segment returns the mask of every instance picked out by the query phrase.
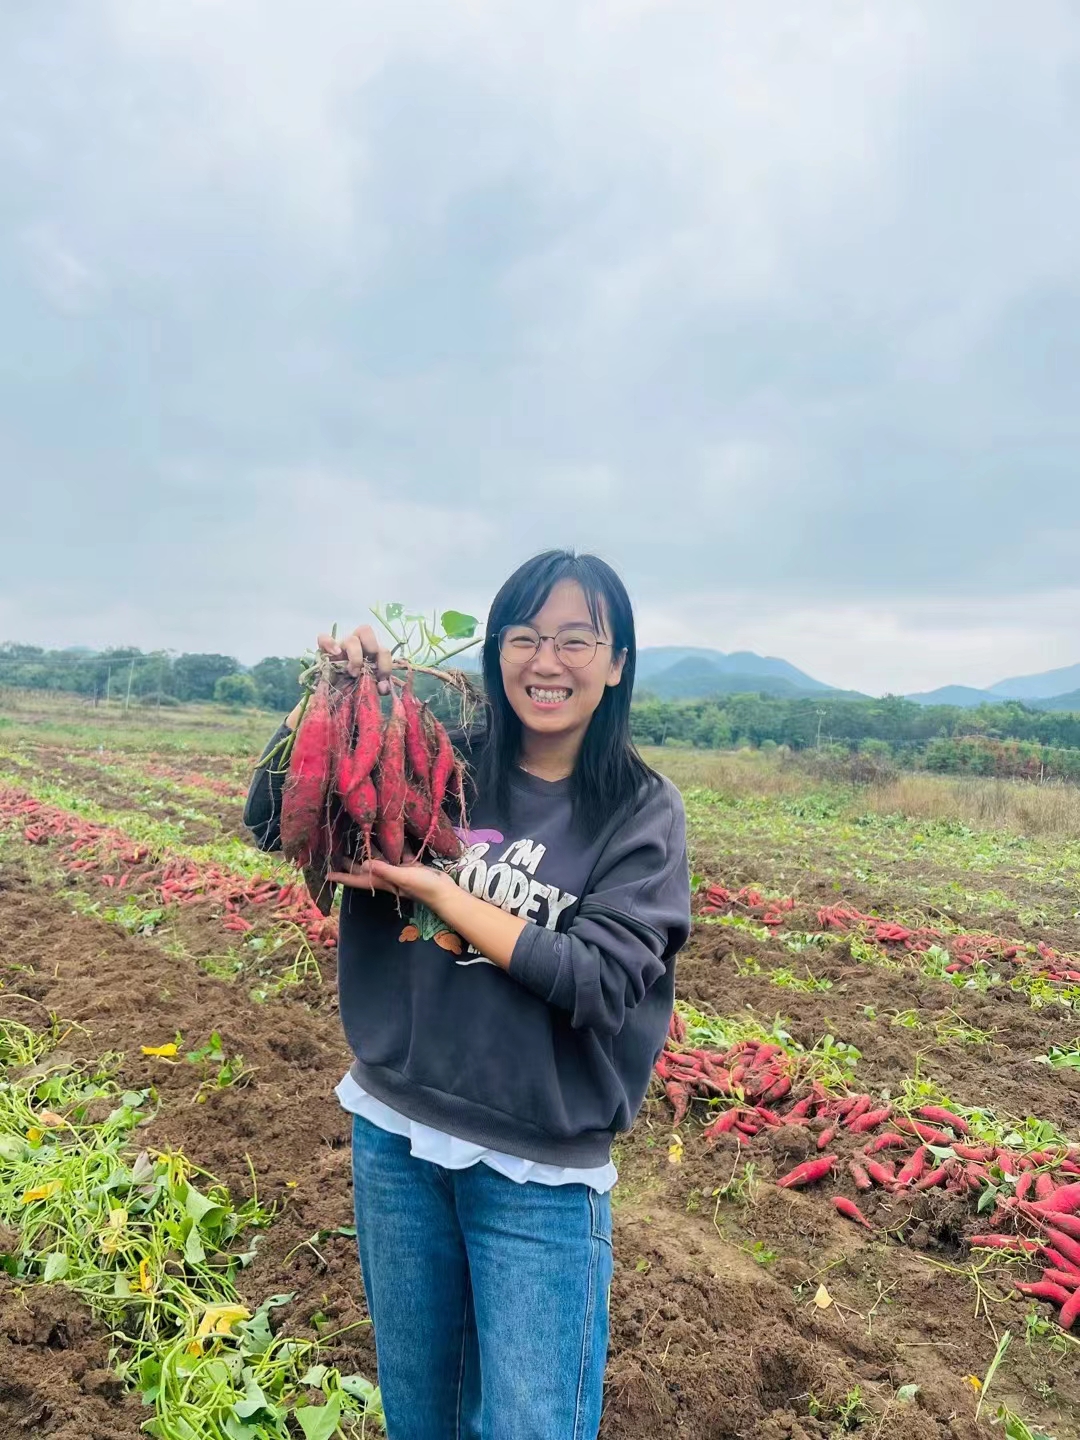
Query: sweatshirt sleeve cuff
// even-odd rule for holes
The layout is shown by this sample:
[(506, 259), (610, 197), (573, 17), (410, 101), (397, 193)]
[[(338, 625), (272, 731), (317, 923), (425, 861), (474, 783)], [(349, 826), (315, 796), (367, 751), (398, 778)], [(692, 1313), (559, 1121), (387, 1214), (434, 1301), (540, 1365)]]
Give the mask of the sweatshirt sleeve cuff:
[(515, 980), (547, 1003), (568, 1009), (572, 1004), (569, 963), (566, 954), (566, 935), (532, 924), (527, 924), (519, 936), (512, 953), (508, 973)]

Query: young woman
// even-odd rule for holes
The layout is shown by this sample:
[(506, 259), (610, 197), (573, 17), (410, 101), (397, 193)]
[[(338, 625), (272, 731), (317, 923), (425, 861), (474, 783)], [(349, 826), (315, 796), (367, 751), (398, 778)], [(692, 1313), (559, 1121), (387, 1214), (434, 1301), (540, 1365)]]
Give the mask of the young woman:
[[(353, 1117), (353, 1169), (359, 1250), (390, 1440), (592, 1440), (600, 1424), (611, 1268), (611, 1140), (633, 1123), (664, 1041), (673, 1004), (675, 955), (688, 937), (690, 897), (683, 808), (677, 789), (643, 764), (628, 736), (635, 659), (634, 614), (616, 572), (596, 557), (557, 551), (537, 556), (514, 573), (494, 598), (482, 650), (488, 724), (463, 744), (474, 786), (463, 860), (454, 866), (356, 864), (333, 875), (344, 886), (339, 947), (340, 1007), (354, 1062), (336, 1094)], [(253, 781), (244, 819), (263, 848), (277, 847), (282, 777), (260, 767)], [(391, 660), (366, 626), (339, 642), (322, 635), (318, 645), (356, 673), (374, 663), (386, 692)]]

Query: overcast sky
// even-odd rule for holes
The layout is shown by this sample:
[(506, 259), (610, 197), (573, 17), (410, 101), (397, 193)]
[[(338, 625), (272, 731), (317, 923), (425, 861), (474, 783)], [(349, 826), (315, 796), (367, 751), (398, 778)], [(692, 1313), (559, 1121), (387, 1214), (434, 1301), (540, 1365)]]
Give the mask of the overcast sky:
[(595, 548), (623, 571), (638, 606), (641, 643), (695, 643), (781, 655), (830, 683), (877, 692), (982, 683), (1080, 659), (1080, 10), (1057, 0), (576, 0), (58, 0), (0, 9), (0, 640), (225, 650), (246, 659), (300, 650), (329, 622), (356, 623), (376, 598), (483, 611), (512, 564), (547, 544)]

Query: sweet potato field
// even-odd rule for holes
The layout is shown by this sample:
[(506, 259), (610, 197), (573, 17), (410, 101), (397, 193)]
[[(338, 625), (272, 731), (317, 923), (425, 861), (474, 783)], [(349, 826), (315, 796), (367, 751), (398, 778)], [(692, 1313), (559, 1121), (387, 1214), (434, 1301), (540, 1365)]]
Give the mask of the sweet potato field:
[[(1080, 1123), (1080, 843), (875, 813), (856, 792), (732, 793), (700, 783), (685, 786), (697, 881), (694, 934), (678, 965), (678, 1009), (650, 1096), (633, 1132), (619, 1140), (611, 1346), (602, 1433), (608, 1440), (836, 1437), (1080, 1436)], [(0, 1435), (82, 1439), (375, 1436), (381, 1433), (374, 1355), (354, 1250), (346, 1120), (331, 1092), (348, 1061), (334, 1004), (334, 915), (322, 916), (290, 867), (247, 846), (239, 819), (253, 744), (239, 723), (233, 736), (139, 725), (59, 733), (38, 726), (0, 730)]]

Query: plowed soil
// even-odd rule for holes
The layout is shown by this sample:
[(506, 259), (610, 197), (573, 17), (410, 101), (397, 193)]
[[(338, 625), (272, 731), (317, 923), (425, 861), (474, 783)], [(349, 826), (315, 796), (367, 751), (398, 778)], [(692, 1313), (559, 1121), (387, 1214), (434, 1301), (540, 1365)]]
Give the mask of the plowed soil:
[[(811, 1142), (801, 1133), (754, 1141), (744, 1153), (704, 1146), (696, 1114), (683, 1127), (682, 1163), (670, 1163), (671, 1108), (656, 1094), (619, 1147), (611, 1343), (603, 1431), (606, 1440), (684, 1437), (688, 1440), (794, 1440), (857, 1431), (872, 1440), (976, 1436), (975, 1391), (966, 1376), (985, 1374), (997, 1344), (987, 1319), (975, 1320), (976, 1290), (964, 1273), (972, 1215), (944, 1194), (902, 1200), (874, 1194), (864, 1204), (876, 1230), (867, 1234), (836, 1215), (826, 1193), (781, 1191), (771, 1183)], [(0, 1013), (36, 1026), (51, 1011), (71, 1025), (62, 1047), (76, 1059), (123, 1051), (122, 1084), (158, 1087), (160, 1109), (139, 1137), (147, 1145), (179, 1147), (241, 1197), (251, 1192), (250, 1156), (263, 1200), (279, 1210), (240, 1286), (253, 1305), (274, 1292), (297, 1292), (276, 1322), (297, 1336), (314, 1338), (312, 1316), (329, 1317), (335, 1329), (365, 1318), (354, 1242), (334, 1232), (352, 1222), (347, 1126), (332, 1093), (348, 1059), (335, 1008), (332, 976), (259, 1005), (244, 984), (208, 978), (188, 955), (173, 959), (161, 943), (72, 912), (66, 890), (31, 878), (28, 854), (8, 835), (0, 878)], [(1053, 1120), (1074, 1138), (1080, 1130), (1080, 1076), (1035, 1063), (1053, 1037), (1071, 1038), (1070, 1026), (1011, 992), (969, 994), (920, 977), (855, 963), (843, 942), (813, 956), (814, 974), (834, 981), (827, 994), (789, 995), (736, 970), (735, 955), (781, 964), (766, 943), (701, 924), (678, 965), (680, 996), (728, 1015), (750, 1006), (764, 1017), (783, 1010), (796, 1037), (809, 1047), (826, 1031), (860, 1048), (862, 1086), (895, 1086), (918, 1065), (963, 1101)], [(43, 1435), (70, 1440), (135, 1440), (147, 1412), (121, 1392), (107, 1371), (107, 1339), (63, 1286), (19, 1287), (0, 1283), (0, 1438)], [(1080, 1435), (1080, 1350), (1063, 1354), (1044, 1336), (1024, 1344), (1026, 1303), (1011, 1295), (1007, 1271), (983, 1276), (994, 1326), (1015, 1336), (983, 1418), (1001, 1401), (1061, 1440)], [(196, 1105), (193, 1068), (142, 1056), (139, 1047), (182, 1035), (196, 1045), (214, 1030), (254, 1071), (247, 1086), (216, 1091)], [(932, 1021), (952, 1013), (994, 1035), (987, 1046), (936, 1044)], [(375, 1377), (371, 1330), (364, 1324), (331, 1354), (332, 1362)], [(868, 1015), (917, 1009), (923, 1028), (909, 1031)], [(740, 1190), (721, 1196), (717, 1190), (744, 1173), (749, 1158), (753, 1174)], [(823, 1282), (834, 1302), (822, 1309), (813, 1300)], [(913, 1384), (919, 1391), (905, 1404), (895, 1392)]]

